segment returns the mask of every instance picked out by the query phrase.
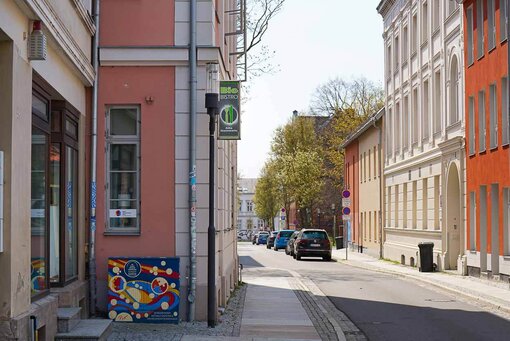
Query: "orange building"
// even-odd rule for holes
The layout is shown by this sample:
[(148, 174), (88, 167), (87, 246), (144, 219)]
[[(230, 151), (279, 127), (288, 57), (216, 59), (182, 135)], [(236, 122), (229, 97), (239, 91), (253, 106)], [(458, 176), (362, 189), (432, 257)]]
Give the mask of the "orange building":
[(359, 211), (359, 154), (358, 140), (356, 138), (342, 147), (345, 149), (345, 164), (344, 179), (345, 189), (350, 192), (351, 202), (351, 220), (344, 222), (344, 228), (346, 231), (343, 235), (347, 237), (347, 245), (356, 246), (359, 248), (362, 244), (360, 238), (358, 217)]
[(472, 275), (497, 279), (507, 279), (510, 275), (510, 230), (509, 219), (510, 197), (509, 146), (510, 140), (508, 94), (508, 49), (507, 36), (508, 0), (470, 0), (463, 2), (465, 77), (466, 137), (466, 160), (467, 184), (466, 203), (467, 227), (466, 249), (468, 274)]

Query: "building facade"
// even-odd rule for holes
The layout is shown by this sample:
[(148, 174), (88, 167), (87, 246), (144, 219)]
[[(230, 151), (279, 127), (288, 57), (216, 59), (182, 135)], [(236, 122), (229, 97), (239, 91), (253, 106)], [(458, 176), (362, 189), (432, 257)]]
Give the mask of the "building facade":
[(267, 225), (263, 219), (258, 218), (255, 209), (254, 197), (257, 180), (256, 178), (240, 178), (237, 183), (237, 187), (239, 198), (239, 209), (237, 222), (238, 236), (241, 240), (247, 240), (256, 232), (264, 229)]
[(85, 156), (87, 141), (86, 125), (90, 112), (90, 95), (95, 76), (91, 60), (92, 38), (97, 28), (91, 18), (91, 2), (78, 0), (16, 1), (0, 1), (0, 152), (3, 156), (3, 177), (0, 182), (0, 243), (0, 340), (30, 340), (32, 332), (40, 340), (53, 340), (57, 332), (57, 314), (60, 307), (81, 307), (81, 316), (87, 316), (88, 294), (86, 276), (86, 215), (87, 199), (85, 174), (88, 168)]
[(351, 205), (350, 207), (351, 211), (349, 220), (344, 221), (343, 228), (345, 241), (344, 244), (348, 247), (354, 248), (361, 251), (361, 242), (360, 237), (361, 235), (359, 221), (359, 174), (360, 164), (359, 157), (359, 142), (356, 138), (351, 141), (347, 141), (342, 147), (345, 149), (344, 169), (344, 177), (345, 189), (350, 192), (351, 201)]
[(385, 179), (385, 232), (384, 257), (409, 265), (416, 265), (418, 261), (418, 243), (423, 242), (434, 242), (434, 262), (439, 269), (457, 269), (464, 272), (466, 263), (465, 246), (465, 178), (465, 152), (464, 139), (465, 131), (464, 104), (461, 99), (464, 92), (462, 21), (462, 12), (459, 4), (455, 1), (423, 0), (382, 0), (376, 8), (384, 20), (385, 76), (386, 108), (384, 173)]
[(467, 169), (467, 236), (466, 241), (468, 273), (477, 276), (508, 279), (510, 275), (510, 225), (509, 221), (510, 207), (510, 163), (509, 152), (510, 134), (509, 129), (508, 44), (507, 40), (508, 8), (508, 0), (471, 0), (463, 2), (466, 89), (465, 102)]
[[(228, 12), (237, 9), (235, 0), (197, 1), (196, 13), (197, 91), (193, 92), (194, 81), (191, 76), (191, 9), (189, 1), (146, 0), (136, 1), (102, 0), (100, 14), (100, 55), (98, 117), (98, 142), (97, 189), (97, 310), (107, 315), (108, 276), (107, 271), (108, 258), (114, 256), (137, 257), (178, 257), (180, 261), (180, 295), (179, 319), (203, 320), (207, 319), (207, 250), (209, 200), (209, 117), (205, 109), (206, 63), (219, 63), (220, 80), (234, 80), (236, 76), (236, 37), (227, 35), (235, 30), (236, 16)], [(216, 244), (215, 257), (217, 306), (225, 306), (237, 282), (238, 263), (236, 241), (237, 203), (236, 199), (237, 149), (236, 141), (216, 141), (215, 190), (215, 210)], [(192, 99), (197, 112), (196, 135), (191, 134)], [(196, 164), (190, 167), (191, 149), (196, 148)], [(191, 274), (193, 255), (196, 250), (196, 275)], [(191, 243), (191, 231), (196, 228), (196, 246)], [(196, 288), (194, 296), (190, 290), (190, 279), (194, 279)], [(196, 202), (192, 205), (191, 188), (196, 189)], [(194, 138), (196, 142), (195, 148), (190, 143)]]
[[(359, 251), (378, 258), (382, 255), (382, 242), (384, 238), (382, 226), (383, 219), (382, 215), (383, 199), (381, 184), (383, 180), (382, 173), (381, 155), (383, 155), (382, 140), (384, 108), (365, 120), (345, 141), (342, 146), (346, 151), (346, 172), (343, 177), (348, 185), (347, 189), (354, 188), (354, 193), (351, 189), (351, 203), (352, 207), (351, 222), (354, 232), (354, 237), (351, 244)], [(357, 159), (357, 177), (353, 177), (355, 158), (355, 151)], [(355, 179), (359, 180), (354, 184)]]

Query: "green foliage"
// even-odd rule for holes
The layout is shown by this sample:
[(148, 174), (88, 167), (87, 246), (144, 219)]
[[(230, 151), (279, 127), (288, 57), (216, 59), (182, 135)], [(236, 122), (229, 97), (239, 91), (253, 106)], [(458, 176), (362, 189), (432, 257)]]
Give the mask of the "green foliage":
[(255, 210), (257, 216), (269, 222), (270, 227), (273, 227), (273, 217), (275, 217), (278, 212), (280, 206), (279, 202), (278, 187), (276, 180), (276, 169), (274, 164), (270, 162), (267, 162), (261, 171), (261, 175), (256, 185), (254, 198)]

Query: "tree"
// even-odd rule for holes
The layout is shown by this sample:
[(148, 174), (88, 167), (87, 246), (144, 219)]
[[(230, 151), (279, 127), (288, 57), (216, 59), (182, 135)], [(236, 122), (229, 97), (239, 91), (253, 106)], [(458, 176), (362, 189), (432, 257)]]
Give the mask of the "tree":
[(263, 39), (269, 27), (270, 23), (279, 12), (281, 11), (286, 0), (246, 0), (246, 48), (244, 52), (238, 55), (238, 59), (244, 58), (246, 53), (247, 71), (249, 75), (256, 77), (264, 73), (273, 73), (277, 71), (279, 67), (272, 64), (271, 60), (275, 54), (275, 50), (270, 50), (268, 46), (263, 44)]
[(279, 197), (277, 192), (276, 173), (275, 164), (269, 161), (262, 168), (260, 177), (256, 184), (254, 197), (255, 209), (257, 216), (269, 222), (270, 227), (273, 227), (273, 219), (276, 215), (280, 207), (279, 202)]

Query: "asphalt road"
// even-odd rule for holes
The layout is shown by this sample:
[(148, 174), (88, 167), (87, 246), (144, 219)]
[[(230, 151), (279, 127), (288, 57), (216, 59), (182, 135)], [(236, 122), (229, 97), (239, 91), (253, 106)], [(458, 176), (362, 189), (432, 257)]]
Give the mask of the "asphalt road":
[(369, 340), (485, 340), (510, 340), (510, 321), (504, 318), (441, 290), (395, 276), (353, 267), (337, 262), (324, 262), (318, 258), (305, 258), (301, 261), (296, 261), (282, 251), (267, 250), (264, 244), (257, 246), (250, 243), (239, 243), (240, 262), (246, 267), (263, 267), (292, 270), (313, 281), (338, 309), (347, 315), (365, 334)]

